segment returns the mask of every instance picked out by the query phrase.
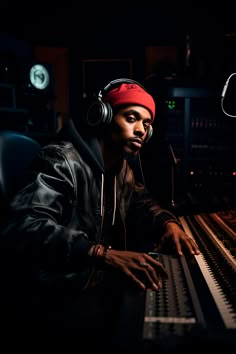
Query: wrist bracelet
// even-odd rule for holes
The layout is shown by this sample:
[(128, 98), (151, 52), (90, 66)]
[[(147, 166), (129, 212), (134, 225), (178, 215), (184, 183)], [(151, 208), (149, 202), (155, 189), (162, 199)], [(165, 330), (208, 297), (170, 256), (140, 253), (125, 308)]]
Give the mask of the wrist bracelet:
[(108, 252), (113, 248), (110, 246), (104, 246), (103, 253), (102, 254), (102, 258), (105, 259), (106, 257), (107, 252)]

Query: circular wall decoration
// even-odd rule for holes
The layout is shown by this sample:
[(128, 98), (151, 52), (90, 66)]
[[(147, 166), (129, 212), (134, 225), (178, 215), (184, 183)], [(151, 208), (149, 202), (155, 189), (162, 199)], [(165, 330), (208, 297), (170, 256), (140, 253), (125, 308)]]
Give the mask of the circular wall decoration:
[(37, 89), (41, 90), (45, 90), (49, 85), (49, 73), (46, 67), (41, 64), (37, 64), (33, 66), (32, 67), (30, 70), (30, 83)]

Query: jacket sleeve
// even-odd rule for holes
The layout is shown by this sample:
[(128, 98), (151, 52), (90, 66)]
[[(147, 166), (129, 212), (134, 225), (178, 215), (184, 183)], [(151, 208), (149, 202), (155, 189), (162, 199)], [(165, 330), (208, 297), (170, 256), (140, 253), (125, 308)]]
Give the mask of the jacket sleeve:
[(80, 264), (84, 263), (84, 257), (87, 257), (88, 251), (91, 246), (85, 231), (74, 226), (71, 222), (71, 215), (73, 211), (73, 204), (75, 200), (75, 181), (68, 161), (66, 155), (62, 154), (60, 149), (43, 148), (35, 164), (30, 182), (15, 196), (11, 204), (11, 212), (6, 224), (1, 233), (1, 242), (10, 253), (14, 252), (19, 257), (25, 259), (29, 258), (37, 260), (42, 268), (60, 270), (73, 270), (80, 268)]
[(134, 191), (132, 195), (130, 206), (128, 212), (128, 220), (129, 224), (135, 225), (135, 228), (140, 232), (148, 232), (156, 238), (163, 233), (164, 229), (164, 225), (169, 222), (174, 222), (179, 224), (177, 217), (171, 212), (160, 205), (158, 201), (153, 198), (145, 187), (142, 183), (134, 182)]

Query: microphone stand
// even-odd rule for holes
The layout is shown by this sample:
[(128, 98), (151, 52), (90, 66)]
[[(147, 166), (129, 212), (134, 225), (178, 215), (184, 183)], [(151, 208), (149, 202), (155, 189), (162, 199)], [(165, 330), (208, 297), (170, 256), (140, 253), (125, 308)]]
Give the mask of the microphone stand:
[(169, 144), (169, 148), (171, 155), (171, 207), (174, 208), (176, 207), (175, 198), (175, 183), (174, 179), (175, 175), (175, 166), (178, 164), (178, 160), (175, 155), (171, 144)]

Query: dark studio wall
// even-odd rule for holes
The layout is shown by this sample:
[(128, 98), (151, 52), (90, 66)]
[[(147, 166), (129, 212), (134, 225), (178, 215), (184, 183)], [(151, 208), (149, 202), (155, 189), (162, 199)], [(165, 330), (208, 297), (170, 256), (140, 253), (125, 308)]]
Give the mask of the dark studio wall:
[[(56, 5), (42, 3), (40, 7), (29, 7), (23, 3), (12, 7), (8, 4), (1, 4), (2, 20), (0, 26), (1, 31), (24, 40), (33, 46), (44, 46), (68, 48), (70, 61), (70, 82), (73, 87), (71, 95), (80, 97), (80, 92), (75, 89), (83, 90), (83, 77), (82, 63), (84, 59), (128, 59), (132, 59), (132, 75), (138, 80), (144, 81), (146, 77), (146, 64), (151, 54), (146, 48), (158, 46), (176, 46), (176, 58), (171, 67), (167, 67), (169, 63), (153, 63), (154, 75), (162, 75), (164, 70), (174, 70), (181, 77), (185, 69), (186, 57), (186, 36), (190, 34), (191, 50), (191, 74), (196, 78), (203, 80), (215, 80), (220, 73), (224, 76), (224, 61), (228, 60), (224, 54), (224, 50), (227, 33), (232, 34), (234, 21), (228, 15), (230, 9), (214, 4), (214, 8), (203, 6), (196, 7), (193, 2), (169, 2), (165, 4), (161, 2), (146, 3), (140, 5), (129, 2), (116, 4), (113, 8), (102, 2), (88, 2), (81, 5), (63, 1)], [(228, 56), (232, 55), (231, 42), (228, 49)], [(87, 86), (93, 86), (96, 76)]]

